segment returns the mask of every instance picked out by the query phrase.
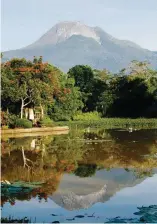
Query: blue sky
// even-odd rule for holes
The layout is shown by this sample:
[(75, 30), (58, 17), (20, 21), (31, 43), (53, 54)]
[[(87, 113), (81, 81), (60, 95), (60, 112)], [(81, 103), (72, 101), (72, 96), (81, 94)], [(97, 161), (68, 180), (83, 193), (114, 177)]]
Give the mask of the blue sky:
[(112, 35), (120, 39), (125, 39), (133, 41), (145, 48), (152, 50), (157, 50), (157, 0), (1, 0), (1, 8), (2, 14), (1, 29), (2, 33), (1, 38), (1, 45), (2, 51), (6, 50), (15, 49), (26, 46), (35, 41), (55, 24), (61, 21), (80, 21), (91, 26), (99, 26)]

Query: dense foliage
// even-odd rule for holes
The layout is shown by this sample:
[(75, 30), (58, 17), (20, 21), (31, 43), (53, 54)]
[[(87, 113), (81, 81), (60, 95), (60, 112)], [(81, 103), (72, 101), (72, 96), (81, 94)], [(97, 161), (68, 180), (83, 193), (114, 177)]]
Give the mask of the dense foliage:
[[(24, 110), (26, 107), (31, 108), (38, 107), (42, 108), (43, 114), (50, 117), (52, 120), (61, 121), (78, 120), (79, 116), (83, 120), (89, 115), (95, 117), (128, 117), (132, 118), (143, 117), (157, 117), (157, 71), (150, 69), (148, 64), (145, 62), (141, 62), (133, 61), (129, 67), (120, 71), (118, 74), (112, 74), (105, 69), (101, 71), (92, 69), (91, 67), (84, 65), (77, 65), (69, 70), (68, 74), (65, 74), (55, 67), (47, 63), (42, 63), (42, 57), (38, 58), (34, 57), (33, 62), (22, 59), (17, 59), (15, 58), (1, 65), (2, 81), (2, 125), (9, 125), (9, 118), (10, 114), (18, 116), (22, 119), (24, 118)], [(83, 115), (82, 113), (87, 113), (87, 115)]]
[(52, 120), (48, 117), (46, 117), (42, 118), (39, 122), (39, 126), (42, 127), (48, 127), (53, 126), (53, 124)]
[[(59, 120), (70, 120), (76, 111), (81, 108), (82, 104), (81, 97), (80, 93), (77, 87), (74, 86), (74, 79), (68, 78), (67, 80), (67, 75), (63, 73), (57, 68), (47, 63), (42, 63), (42, 57), (38, 58), (40, 59), (34, 58), (33, 62), (22, 59), (13, 59), (7, 62), (2, 64), (2, 109), (2, 113), (6, 111), (10, 114), (20, 115), (21, 119), (25, 118), (24, 117), (24, 110), (26, 107), (31, 108), (37, 107), (41, 107), (45, 115), (48, 114), (52, 119)], [(4, 122), (6, 119), (4, 115)]]
[(75, 85), (79, 87), (82, 95), (82, 99), (84, 103), (83, 113), (85, 111), (91, 112), (92, 111), (97, 111), (101, 113), (103, 117), (129, 117), (133, 118), (140, 117), (157, 117), (157, 72), (150, 69), (148, 64), (144, 62), (133, 61), (129, 67), (119, 72), (119, 74), (113, 75), (106, 70), (101, 71), (93, 70), (87, 66), (78, 65), (70, 69), (68, 73), (70, 77), (74, 77), (76, 81)]

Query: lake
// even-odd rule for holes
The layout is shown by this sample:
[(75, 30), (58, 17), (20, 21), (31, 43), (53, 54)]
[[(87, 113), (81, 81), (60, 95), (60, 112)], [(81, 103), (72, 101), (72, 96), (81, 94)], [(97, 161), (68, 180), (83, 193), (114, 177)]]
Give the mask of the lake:
[(6, 138), (2, 135), (2, 158), (1, 162), (2, 176), (2, 194), (1, 198), (2, 214), (2, 218), (13, 220), (25, 218), (25, 222), (32, 222), (41, 223), (46, 222), (50, 223), (55, 222), (77, 223), (124, 222), (157, 222), (157, 130), (153, 129), (147, 130), (134, 130), (132, 131), (120, 129), (111, 130), (97, 129), (78, 129), (73, 128), (68, 134), (14, 138)]

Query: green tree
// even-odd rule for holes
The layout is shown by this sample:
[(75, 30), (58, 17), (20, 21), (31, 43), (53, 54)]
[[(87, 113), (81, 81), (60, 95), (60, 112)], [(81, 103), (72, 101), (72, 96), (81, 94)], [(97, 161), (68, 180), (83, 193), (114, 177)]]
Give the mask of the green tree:
[(144, 81), (144, 79), (137, 77), (131, 80), (129, 76), (117, 80), (117, 84), (116, 82), (117, 87), (114, 92), (116, 99), (114, 100), (113, 109), (113, 115), (120, 117), (135, 117), (144, 116), (147, 109), (152, 103), (152, 98), (151, 94), (149, 94), (147, 85)]
[(147, 78), (146, 82), (148, 86), (148, 90), (150, 94), (151, 94), (153, 99), (152, 103), (148, 109), (147, 114), (150, 117), (157, 117), (157, 71), (153, 71), (153, 75), (148, 79)]
[(61, 90), (59, 94), (55, 98), (55, 103), (48, 106), (48, 115), (53, 119), (57, 121), (58, 120), (71, 120), (76, 112), (77, 110), (81, 109), (83, 105), (81, 99), (81, 94), (78, 88), (76, 87), (74, 87), (74, 79), (70, 78), (68, 78), (64, 86)]
[(102, 113), (103, 116), (106, 116), (109, 109), (113, 102), (113, 95), (110, 89), (110, 83), (113, 77), (111, 73), (108, 71), (104, 69), (105, 70), (94, 70), (94, 78), (93, 85), (91, 105), (93, 105), (93, 110), (97, 110)]
[(81, 92), (83, 92), (87, 93), (91, 90), (92, 84), (94, 77), (93, 71), (91, 67), (89, 66), (81, 65), (78, 65), (74, 66), (74, 67), (70, 69), (68, 73), (69, 77), (71, 77), (75, 79), (75, 86), (78, 86), (79, 87)]
[(112, 108), (114, 101), (114, 94), (110, 91), (107, 90), (105, 91), (100, 95), (99, 100), (97, 104), (98, 108), (98, 111), (101, 112), (102, 116), (103, 117), (110, 116), (110, 115), (112, 112)]
[(82, 98), (84, 105), (83, 111), (87, 111), (89, 110), (88, 105), (89, 105), (88, 100), (89, 102), (92, 95), (92, 91), (93, 85), (94, 75), (93, 71), (91, 67), (86, 65), (77, 65), (75, 66), (69, 70), (68, 75), (70, 77), (74, 78), (75, 82), (75, 86), (80, 88), (81, 94), (82, 94)]

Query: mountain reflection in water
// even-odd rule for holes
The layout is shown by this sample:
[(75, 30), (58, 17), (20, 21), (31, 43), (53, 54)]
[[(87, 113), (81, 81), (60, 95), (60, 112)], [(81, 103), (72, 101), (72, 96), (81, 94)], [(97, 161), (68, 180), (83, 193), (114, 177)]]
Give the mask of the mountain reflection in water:
[[(74, 222), (74, 215), (80, 215), (87, 213), (88, 219), (82, 218), (82, 222), (91, 222), (92, 214), (100, 213), (97, 221), (102, 221), (106, 218), (113, 218), (116, 216), (121, 215), (130, 217), (135, 212), (137, 207), (144, 205), (150, 206), (150, 200), (146, 198), (150, 197), (157, 205), (157, 200), (155, 201), (157, 191), (146, 191), (147, 197), (143, 199), (143, 204), (140, 203), (141, 194), (137, 191), (137, 197), (131, 205), (128, 200), (127, 205), (120, 202), (124, 200), (124, 196), (119, 197), (118, 194), (127, 188), (131, 195), (131, 190), (141, 185), (141, 193), (145, 188), (145, 182), (150, 179), (156, 182), (157, 164), (157, 130), (138, 130), (131, 133), (124, 130), (103, 130), (95, 129), (88, 133), (83, 130), (72, 130), (68, 135), (54, 136), (45, 136), (2, 139), (2, 181), (3, 181), (1, 201), (2, 207), (2, 217), (8, 217), (11, 215), (22, 218), (26, 216), (36, 218), (37, 222), (48, 222), (53, 221), (52, 217), (53, 210), (63, 215), (59, 218), (59, 222), (65, 222), (66, 218)], [(125, 208), (122, 213), (117, 207), (119, 202), (121, 208)], [(120, 201), (112, 204), (112, 200), (116, 200), (118, 196)], [(38, 212), (42, 208), (42, 211)]]

